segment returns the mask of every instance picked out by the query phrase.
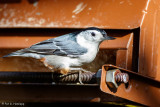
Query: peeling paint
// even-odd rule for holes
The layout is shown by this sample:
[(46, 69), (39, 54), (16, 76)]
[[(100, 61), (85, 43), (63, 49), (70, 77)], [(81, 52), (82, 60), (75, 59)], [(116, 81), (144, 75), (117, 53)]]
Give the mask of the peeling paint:
[(88, 4), (84, 4), (82, 1), (81, 3), (79, 3), (73, 11), (72, 13), (79, 14), (80, 12), (84, 10), (87, 5)]
[(7, 21), (6, 18), (2, 18), (0, 21), (0, 27), (6, 27), (10, 26), (17, 27), (27, 27), (32, 26), (37, 27), (41, 27), (43, 23), (44, 24), (46, 21), (46, 20), (42, 18), (40, 19), (39, 19), (32, 17), (28, 17), (30, 18), (26, 18), (26, 21), (18, 20), (17, 18), (13, 18), (11, 21), (8, 17)]

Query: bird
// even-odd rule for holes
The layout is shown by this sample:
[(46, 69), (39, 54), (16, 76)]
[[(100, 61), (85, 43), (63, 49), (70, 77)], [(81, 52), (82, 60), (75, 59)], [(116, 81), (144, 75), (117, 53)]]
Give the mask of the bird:
[(46, 40), (40, 42), (33, 45), (28, 48), (25, 48), (11, 53), (7, 55), (3, 56), (3, 58), (8, 57), (16, 56), (21, 57), (31, 57), (39, 60), (43, 62), (44, 65), (54, 72), (61, 73), (59, 74), (65, 75), (74, 71), (80, 71), (87, 72), (86, 70), (80, 67), (81, 66), (85, 64), (91, 63), (95, 58), (99, 50), (99, 45), (105, 40), (112, 40), (116, 38), (109, 36), (108, 36), (106, 32), (102, 29), (95, 27), (90, 27), (78, 31), (60, 36)]

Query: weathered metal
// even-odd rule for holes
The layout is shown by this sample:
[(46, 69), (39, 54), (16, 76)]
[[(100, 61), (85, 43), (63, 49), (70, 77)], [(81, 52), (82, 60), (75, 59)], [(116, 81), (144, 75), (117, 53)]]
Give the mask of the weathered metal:
[[(73, 73), (65, 75), (63, 75), (59, 77), (58, 78), (58, 82), (67, 83), (78, 83), (76, 82), (89, 83), (96, 84), (97, 82), (96, 81), (97, 77), (96, 79), (96, 73), (90, 72), (87, 72), (83, 73)], [(82, 81), (79, 81), (80, 80)]]
[(141, 24), (143, 17), (145, 14), (146, 5), (148, 2), (148, 0), (115, 0), (107, 0), (109, 1), (102, 0), (94, 1), (88, 0), (82, 1), (84, 0), (70, 0), (66, 2), (66, 0), (56, 0), (58, 1), (52, 0), (19, 0), (14, 1), (8, 0), (1, 0), (0, 3), (0, 27), (3, 28), (22, 28), (26, 27), (33, 28), (82, 28), (91, 26), (95, 26), (107, 29), (129, 29), (138, 28)]
[[(137, 73), (115, 66), (111, 65), (104, 65), (102, 68), (101, 82), (100, 87), (103, 92), (107, 93), (124, 98), (132, 101), (140, 103), (146, 105), (151, 106), (155, 106), (155, 107), (160, 105), (160, 98), (159, 100), (160, 94), (159, 90), (160, 86), (160, 81), (155, 80), (146, 76), (141, 75)], [(106, 82), (106, 75), (108, 71), (114, 69), (119, 69), (121, 72), (126, 73), (129, 75), (130, 79), (128, 84), (120, 84), (118, 88), (116, 89), (109, 88)]]
[(160, 22), (159, 17), (160, 19), (160, 11), (159, 7), (160, 3), (159, 0), (149, 0), (149, 2), (147, 6), (147, 9), (144, 11), (145, 15), (143, 19), (142, 23), (140, 27), (140, 33), (139, 56), (139, 70), (138, 70), (140, 74), (148, 76), (153, 78), (157, 80), (160, 80), (160, 63), (159, 65), (160, 59), (160, 55), (159, 57), (160, 51), (160, 29), (159, 31)]
[(113, 70), (108, 70), (106, 74), (106, 83), (109, 87), (110, 88), (114, 89), (112, 88), (118, 88), (118, 83), (128, 83), (129, 79), (129, 78), (128, 74), (124, 73), (120, 73), (122, 72), (118, 69), (111, 69)]
[(125, 83), (125, 84), (128, 83), (129, 79), (129, 75), (126, 73), (117, 72), (119, 73), (117, 74), (116, 74), (115, 78), (116, 82)]

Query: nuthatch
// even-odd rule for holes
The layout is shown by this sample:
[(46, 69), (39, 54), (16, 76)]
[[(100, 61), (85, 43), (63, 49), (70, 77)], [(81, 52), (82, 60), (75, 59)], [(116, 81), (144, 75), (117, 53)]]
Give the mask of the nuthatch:
[(44, 65), (56, 72), (58, 72), (62, 74), (66, 74), (73, 71), (78, 70), (85, 71), (85, 70), (81, 68), (77, 68), (84, 64), (92, 62), (95, 58), (99, 50), (99, 46), (102, 41), (106, 40), (110, 40), (115, 39), (115, 38), (108, 36), (106, 32), (103, 30), (98, 28), (92, 27), (89, 28), (83, 29), (83, 30), (67, 34), (54, 38), (43, 41), (33, 45), (31, 47), (19, 50), (10, 54), (3, 56), (4, 57), (17, 56), (26, 57), (30, 57), (34, 58), (39, 59), (44, 63)]

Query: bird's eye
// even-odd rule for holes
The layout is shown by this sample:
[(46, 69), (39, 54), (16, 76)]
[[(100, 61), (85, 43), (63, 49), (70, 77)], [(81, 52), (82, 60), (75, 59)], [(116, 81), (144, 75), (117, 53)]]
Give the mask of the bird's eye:
[(93, 32), (90, 34), (93, 36), (95, 36), (95, 33)]

